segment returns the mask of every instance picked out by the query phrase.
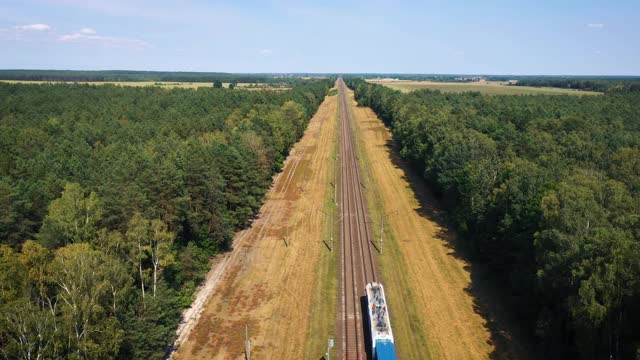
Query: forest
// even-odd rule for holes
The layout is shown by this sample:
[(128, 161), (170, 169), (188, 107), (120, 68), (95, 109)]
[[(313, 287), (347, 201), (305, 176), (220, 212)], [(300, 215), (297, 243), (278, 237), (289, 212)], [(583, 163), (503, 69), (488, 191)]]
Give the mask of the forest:
[(440, 199), (448, 220), (457, 230), (464, 251), (473, 262), (486, 264), (500, 288), (505, 290), (505, 303), (534, 340), (539, 358), (640, 359), (640, 92), (608, 93), (602, 96), (564, 96), (552, 95), (488, 96), (477, 93), (456, 94), (422, 90), (405, 94), (352, 77), (346, 81), (354, 91), (359, 105), (371, 107), (392, 131), (396, 149)]
[(0, 353), (7, 358), (101, 359), (106, 358), (141, 359), (162, 358), (173, 341), (182, 310), (191, 304), (193, 292), (206, 273), (211, 255), (230, 249), (233, 232), (247, 226), (256, 214), (271, 181), (331, 86), (331, 80), (309, 81), (287, 91), (248, 91), (210, 88), (188, 89), (166, 89), (155, 87), (124, 87), (109, 85), (51, 84), (38, 85), (0, 84), (0, 272)]
[(292, 85), (298, 85), (302, 83), (298, 78), (281, 75), (271, 74), (243, 74), (200, 72), (176, 72), (154, 71), (111, 70), (103, 71), (59, 70), (0, 70), (0, 80), (41, 81), (95, 82), (121, 82), (125, 81), (134, 82), (212, 82), (218, 81), (229, 83), (233, 82), (240, 83), (284, 83)]

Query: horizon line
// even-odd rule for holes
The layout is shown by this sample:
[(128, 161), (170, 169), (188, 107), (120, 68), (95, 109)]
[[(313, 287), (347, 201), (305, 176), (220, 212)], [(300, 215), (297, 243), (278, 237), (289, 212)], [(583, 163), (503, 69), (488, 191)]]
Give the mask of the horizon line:
[(53, 69), (31, 68), (8, 68), (4, 69), (0, 69), (0, 72), (11, 71), (66, 71), (89, 72), (143, 72), (158, 73), (167, 72), (182, 73), (221, 74), (244, 75), (309, 75), (416, 75), (447, 76), (518, 76), (545, 77), (617, 77), (640, 78), (640, 74), (633, 75), (627, 74), (571, 74), (518, 73), (466, 73), (462, 72), (458, 73), (416, 72), (372, 72), (368, 71), (362, 72), (330, 72), (298, 71), (289, 72), (269, 71), (248, 72), (212, 71), (174, 70), (151, 70), (129, 69)]

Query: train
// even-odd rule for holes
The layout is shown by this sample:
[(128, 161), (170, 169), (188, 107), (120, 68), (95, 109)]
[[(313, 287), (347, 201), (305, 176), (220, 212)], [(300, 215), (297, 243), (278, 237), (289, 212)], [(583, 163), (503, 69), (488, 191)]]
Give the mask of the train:
[(384, 291), (382, 284), (377, 282), (371, 282), (366, 285), (365, 289), (367, 304), (368, 322), (371, 339), (371, 355), (373, 359), (380, 360), (396, 360), (395, 346), (388, 308)]

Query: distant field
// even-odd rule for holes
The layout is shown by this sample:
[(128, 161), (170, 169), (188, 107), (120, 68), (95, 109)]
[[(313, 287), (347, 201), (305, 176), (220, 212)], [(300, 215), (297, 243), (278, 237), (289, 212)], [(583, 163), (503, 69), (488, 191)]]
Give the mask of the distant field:
[(384, 85), (403, 92), (408, 92), (420, 89), (424, 89), (439, 90), (443, 92), (464, 92), (475, 91), (487, 94), (496, 95), (511, 95), (534, 94), (559, 95), (565, 94), (574, 95), (600, 95), (600, 92), (582, 91), (571, 89), (564, 89), (545, 87), (509, 86), (502, 82), (492, 81), (470, 82), (442, 82), (420, 81), (392, 80), (383, 80), (367, 79), (368, 82)]
[[(188, 88), (209, 87), (213, 87), (212, 83), (186, 82), (158, 82), (148, 81), (134, 82), (126, 81), (124, 82), (76, 82), (82, 84), (101, 85), (110, 84), (122, 86), (132, 86), (137, 87), (152, 86), (156, 86), (168, 88)], [(42, 81), (34, 81), (12, 80), (0, 80), (0, 82), (9, 83), (36, 84), (58, 83), (60, 82)], [(222, 84), (227, 88), (228, 84)], [(63, 82), (66, 83), (77, 83), (75, 82)]]
[[(247, 90), (266, 90), (281, 91), (288, 90), (291, 88), (285, 87), (273, 87), (266, 83), (238, 83), (236, 88)], [(228, 85), (224, 83), (224, 87), (228, 87)]]
[[(135, 87), (154, 86), (166, 88), (190, 88), (211, 87), (214, 85), (209, 82), (165, 82), (143, 81), (138, 82), (134, 81), (125, 81), (121, 82), (63, 82), (66, 83), (75, 83), (95, 85), (102, 85), (109, 84), (121, 86), (131, 86)], [(270, 84), (262, 83), (239, 83), (236, 87), (248, 90), (287, 90), (290, 88), (275, 88), (270, 86)], [(37, 81), (15, 80), (0, 80), (0, 82), (9, 83), (36, 84), (59, 83), (58, 81), (54, 82), (50, 81)], [(228, 87), (230, 83), (223, 83), (223, 87)]]

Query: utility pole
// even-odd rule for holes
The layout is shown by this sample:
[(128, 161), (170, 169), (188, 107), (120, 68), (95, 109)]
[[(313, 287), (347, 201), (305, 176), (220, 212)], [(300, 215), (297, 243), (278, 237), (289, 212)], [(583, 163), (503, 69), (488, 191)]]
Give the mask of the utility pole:
[(329, 338), (328, 342), (328, 346), (326, 354), (327, 358), (327, 360), (330, 360), (330, 352), (331, 350), (334, 346), (334, 340), (333, 338)]
[(245, 356), (246, 360), (250, 360), (251, 356), (250, 354), (251, 350), (251, 343), (248, 336), (248, 325), (245, 325)]
[(331, 247), (333, 250), (333, 234), (335, 226), (337, 223), (342, 221), (345, 215), (344, 214), (338, 218), (335, 222), (333, 222), (333, 218), (330, 220), (332, 220), (331, 227), (332, 225), (332, 230), (331, 243), (332, 243)]
[(383, 248), (383, 240), (384, 222), (384, 218), (382, 212), (380, 216), (381, 222), (380, 220), (381, 225), (380, 234), (380, 254), (382, 254)]
[[(334, 189), (334, 204), (337, 205), (337, 172), (339, 172), (335, 169), (335, 165), (334, 167), (334, 183), (333, 181)], [(339, 157), (338, 153), (337, 155), (336, 153), (336, 164)]]
[[(380, 214), (380, 247), (379, 251), (381, 255), (383, 251), (383, 243), (384, 223), (384, 214), (382, 211)], [(399, 210), (395, 210), (388, 215), (389, 217), (399, 212)]]
[(330, 241), (331, 243), (330, 248), (330, 252), (333, 252), (334, 234), (334, 229), (335, 225), (333, 222), (333, 210), (330, 215), (331, 233)]
[(286, 234), (284, 240), (285, 246), (288, 247), (289, 230), (289, 224), (287, 224), (286, 229)]
[(336, 182), (337, 174), (334, 174), (334, 204), (337, 205), (337, 184)]
[(330, 242), (328, 243), (323, 238), (323, 242), (329, 247), (331, 253), (332, 251), (333, 253), (334, 245), (334, 238), (335, 224), (339, 222), (343, 219), (344, 215), (334, 222), (334, 214), (332, 210), (328, 215), (325, 211), (324, 211), (320, 209), (316, 209), (316, 211), (321, 212), (324, 216), (329, 215), (330, 217)]

